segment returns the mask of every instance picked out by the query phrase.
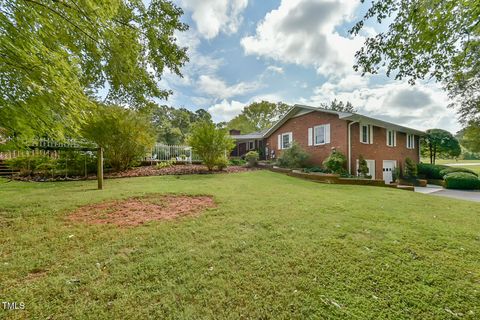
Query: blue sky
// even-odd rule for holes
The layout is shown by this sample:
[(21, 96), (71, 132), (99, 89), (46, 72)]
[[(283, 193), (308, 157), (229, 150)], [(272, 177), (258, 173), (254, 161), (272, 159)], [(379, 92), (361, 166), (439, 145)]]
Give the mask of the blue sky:
[(281, 1), (265, 0), (175, 0), (176, 4), (183, 8), (185, 12), (183, 19), (190, 27), (189, 31), (178, 34), (178, 43), (189, 48), (190, 61), (183, 69), (183, 79), (167, 73), (160, 85), (171, 89), (175, 92), (166, 104), (177, 107), (185, 107), (192, 110), (203, 108), (209, 110), (215, 121), (228, 121), (250, 103), (258, 100), (281, 101), (291, 104), (300, 103), (316, 106), (334, 99), (350, 101), (358, 108), (360, 113), (420, 129), (439, 127), (455, 132), (460, 129), (454, 110), (448, 109), (448, 97), (434, 81), (419, 83), (412, 87), (405, 82), (389, 79), (382, 74), (364, 77), (353, 71), (354, 54), (361, 46), (366, 37), (381, 31), (385, 27), (370, 23), (359, 36), (354, 38), (347, 33), (349, 29), (362, 15), (368, 7), (354, 0), (285, 0)]

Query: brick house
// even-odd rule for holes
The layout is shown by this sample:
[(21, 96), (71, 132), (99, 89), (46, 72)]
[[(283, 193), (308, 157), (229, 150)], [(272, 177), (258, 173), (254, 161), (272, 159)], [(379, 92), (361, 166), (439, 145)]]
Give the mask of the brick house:
[[(295, 141), (310, 154), (310, 161), (312, 165), (321, 165), (333, 150), (341, 152), (347, 157), (347, 169), (352, 174), (356, 174), (359, 156), (362, 155), (366, 159), (372, 179), (382, 179), (387, 183), (392, 182), (392, 170), (398, 166), (404, 168), (406, 158), (410, 158), (418, 163), (420, 159), (419, 146), (421, 136), (425, 135), (424, 132), (358, 114), (341, 112), (301, 105), (294, 105), (284, 117), (267, 130), (247, 135), (236, 134), (231, 136), (237, 141), (236, 155), (239, 156), (251, 149), (261, 149), (264, 159), (275, 159)], [(239, 146), (245, 144), (245, 148)]]

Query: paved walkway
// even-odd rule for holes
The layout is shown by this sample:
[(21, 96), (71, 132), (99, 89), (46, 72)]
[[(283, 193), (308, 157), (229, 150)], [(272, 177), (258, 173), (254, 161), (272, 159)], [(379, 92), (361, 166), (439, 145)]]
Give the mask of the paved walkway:
[(427, 187), (415, 187), (415, 192), (434, 195), (436, 196), (440, 196), (458, 199), (465, 200), (480, 202), (480, 191), (471, 191), (459, 190), (445, 189), (439, 186), (429, 184)]

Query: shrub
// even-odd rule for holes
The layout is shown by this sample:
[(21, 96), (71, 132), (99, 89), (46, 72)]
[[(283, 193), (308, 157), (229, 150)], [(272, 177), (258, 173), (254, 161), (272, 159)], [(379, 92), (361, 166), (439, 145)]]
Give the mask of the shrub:
[(242, 166), (246, 164), (246, 161), (240, 158), (231, 158), (230, 161), (230, 165), (237, 166)]
[(344, 156), (341, 152), (335, 151), (330, 154), (330, 155), (323, 163), (324, 167), (334, 173), (336, 173), (341, 174), (346, 172), (345, 166), (347, 161), (345, 155)]
[(459, 172), (469, 173), (478, 177), (478, 174), (474, 171), (471, 170), (467, 168), (455, 167), (449, 167), (440, 171), (440, 173), (442, 176), (443, 177), (448, 174), (450, 173)]
[(461, 172), (455, 172), (445, 175), (445, 184), (446, 188), (451, 189), (465, 189), (463, 190), (480, 189), (480, 181), (477, 176), (473, 175), (469, 173)]
[(405, 174), (406, 178), (416, 178), (418, 174), (417, 167), (417, 166), (413, 160), (411, 158), (407, 157), (405, 160)]
[(229, 161), (227, 157), (223, 156), (218, 159), (217, 160), (215, 164), (219, 171), (221, 171), (228, 167), (229, 163)]
[(370, 177), (372, 176), (368, 175), (369, 171), (368, 165), (366, 161), (362, 155), (360, 155), (359, 158), (359, 166), (357, 172), (358, 172), (358, 176), (365, 178), (372, 178)]
[(278, 159), (278, 163), (280, 167), (291, 168), (301, 168), (305, 166), (309, 158), (309, 154), (297, 143), (294, 141), (291, 145), (291, 147), (283, 151), (282, 155)]
[(153, 145), (155, 141), (154, 132), (150, 124), (149, 119), (134, 111), (114, 106), (109, 106), (105, 107), (101, 107), (99, 113), (93, 116), (82, 128), (84, 137), (96, 143), (104, 149), (105, 161), (109, 165), (115, 170), (124, 170), (132, 166), (136, 161), (140, 160)]
[(175, 160), (171, 160), (173, 159), (170, 160), (159, 162), (156, 164), (156, 168), (159, 169), (171, 167), (175, 164)]
[(249, 168), (250, 167), (254, 167), (256, 165), (259, 158), (259, 153), (255, 151), (250, 151), (245, 155), (245, 159), (248, 163)]
[[(210, 172), (216, 165), (218, 168), (218, 163), (224, 164), (226, 158), (224, 154), (228, 154), (233, 150), (235, 143), (229, 135), (226, 129), (217, 128), (213, 122), (203, 121), (195, 124), (192, 129), (191, 134), (188, 139), (188, 144), (192, 147), (194, 152), (199, 155)], [(228, 165), (228, 160), (226, 160), (226, 164)]]
[(308, 173), (312, 172), (329, 173), (330, 171), (326, 169), (320, 167), (314, 166), (315, 167), (306, 168), (305, 167), (304, 172)]
[(417, 165), (418, 172), (417, 174), (421, 176), (423, 176), (427, 179), (443, 179), (444, 174), (443, 176), (440, 172), (444, 169), (449, 168), (448, 166), (442, 165), (438, 165), (421, 163)]

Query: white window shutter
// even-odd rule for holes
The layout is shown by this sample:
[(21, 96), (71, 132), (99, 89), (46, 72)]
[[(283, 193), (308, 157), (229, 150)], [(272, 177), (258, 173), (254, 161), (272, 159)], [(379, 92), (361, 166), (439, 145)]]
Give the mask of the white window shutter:
[(387, 128), (386, 133), (386, 144), (388, 147), (389, 143), (389, 131)]
[(291, 131), (289, 134), (289, 148), (292, 144), (293, 140), (293, 135)]
[(370, 142), (368, 143), (373, 144), (373, 125), (369, 125), (370, 132), (369, 134), (370, 138)]
[(330, 124), (326, 124), (325, 127), (325, 143), (328, 144), (330, 143)]
[(393, 144), (395, 148), (396, 146), (396, 131), (393, 131)]
[(407, 132), (406, 137), (406, 147), (408, 150), (409, 146), (409, 135)]
[(416, 148), (415, 147), (415, 137), (412, 133), (412, 149)]
[(359, 123), (359, 130), (360, 128), (359, 132), (360, 142), (363, 142), (363, 127), (362, 123)]
[(312, 146), (313, 144), (313, 128), (308, 128), (308, 146)]
[(282, 144), (280, 143), (282, 143), (281, 139), (281, 135), (279, 133), (278, 138), (278, 140), (277, 149), (280, 150), (282, 149)]

